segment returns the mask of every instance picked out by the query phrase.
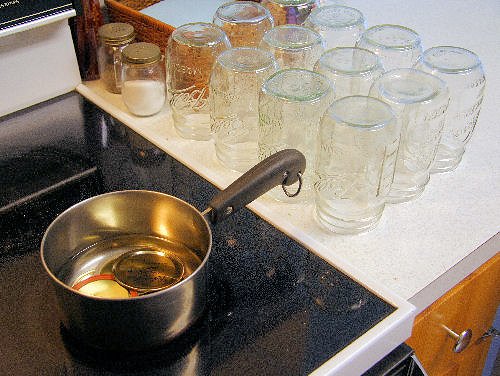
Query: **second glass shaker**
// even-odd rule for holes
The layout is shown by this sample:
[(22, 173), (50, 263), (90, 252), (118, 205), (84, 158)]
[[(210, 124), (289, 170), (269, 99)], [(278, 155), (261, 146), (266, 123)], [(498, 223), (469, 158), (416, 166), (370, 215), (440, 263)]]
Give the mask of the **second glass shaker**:
[(121, 93), (121, 52), (125, 47), (134, 41), (135, 37), (135, 31), (132, 25), (125, 23), (109, 23), (100, 27), (98, 31), (99, 42), (98, 49), (98, 64), (100, 77), (106, 89), (113, 93)]

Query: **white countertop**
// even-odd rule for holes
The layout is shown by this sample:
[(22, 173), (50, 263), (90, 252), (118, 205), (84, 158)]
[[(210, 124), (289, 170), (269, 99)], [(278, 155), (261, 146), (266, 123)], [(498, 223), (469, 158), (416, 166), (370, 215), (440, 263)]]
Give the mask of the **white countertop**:
[[(498, 121), (500, 97), (500, 60), (498, 32), (500, 28), (500, 1), (485, 0), (473, 7), (467, 7), (462, 0), (448, 0), (437, 2), (430, 0), (407, 1), (387, 0), (372, 2), (360, 0), (345, 0), (345, 4), (355, 7), (364, 13), (368, 27), (380, 23), (394, 23), (411, 27), (421, 35), (424, 49), (438, 45), (454, 45), (470, 49), (479, 55), (486, 71), (487, 81), (486, 93), (477, 127), (459, 167), (453, 172), (433, 175), (422, 196), (411, 202), (387, 206), (378, 226), (370, 232), (354, 236), (336, 235), (323, 230), (312, 218), (312, 205), (281, 204), (265, 196), (252, 204), (251, 208), (295, 239), (335, 265), (349, 265), (417, 306), (417, 311), (421, 311), (473, 270), (500, 250), (500, 152), (499, 143), (500, 125)], [(101, 88), (99, 82), (87, 82), (87, 88), (110, 104), (107, 109), (125, 123), (220, 187), (226, 186), (239, 175), (225, 169), (216, 161), (212, 143), (184, 140), (175, 133), (167, 106), (160, 114), (147, 118), (138, 118), (128, 114), (119, 95), (109, 94)], [(489, 240), (484, 247), (478, 248)]]
[[(363, 11), (369, 27), (380, 23), (399, 24), (413, 28), (421, 35), (425, 48), (440, 45), (454, 45), (470, 49), (479, 55), (485, 68), (487, 79), (486, 94), (476, 130), (459, 167), (454, 172), (433, 175), (422, 196), (411, 202), (387, 206), (380, 222), (374, 230), (360, 235), (335, 235), (324, 230), (312, 219), (312, 205), (280, 203), (265, 195), (250, 205), (251, 209), (312, 251), (376, 292), (397, 302), (408, 301), (416, 306), (416, 311), (420, 312), (500, 250), (500, 136), (500, 125), (498, 121), (500, 98), (500, 60), (498, 32), (500, 28), (500, 3), (496, 0), (484, 0), (473, 7), (460, 0), (446, 0), (439, 2), (428, 0), (413, 0), (409, 1), (383, 0), (377, 2), (352, 0), (342, 2)], [(119, 95), (107, 93), (98, 80), (78, 86), (78, 91), (124, 123), (222, 189), (240, 175), (226, 169), (216, 160), (212, 141), (191, 141), (180, 138), (174, 129), (168, 105), (156, 116), (140, 119), (128, 113)], [(343, 352), (344, 359), (332, 360), (333, 367), (351, 356)], [(400, 329), (400, 335), (410, 335), (407, 327)], [(375, 348), (362, 345), (366, 355)]]
[[(500, 250), (500, 135), (499, 109), (500, 97), (500, 40), (497, 33), (500, 28), (500, 2), (496, 0), (483, 0), (478, 3), (456, 0), (433, 1), (429, 0), (384, 0), (373, 2), (366, 0), (342, 0), (344, 4), (361, 10), (365, 16), (367, 27), (384, 23), (400, 24), (414, 29), (421, 36), (424, 49), (439, 45), (454, 45), (474, 51), (481, 58), (486, 74), (486, 92), (477, 127), (459, 167), (451, 173), (433, 175), (423, 195), (415, 201), (387, 207), (379, 227), (365, 239), (349, 244), (348, 249), (341, 251), (342, 255), (389, 288), (416, 305), (419, 312)], [(329, 240), (330, 247), (339, 246), (338, 240)], [(375, 255), (372, 247), (376, 247)]]

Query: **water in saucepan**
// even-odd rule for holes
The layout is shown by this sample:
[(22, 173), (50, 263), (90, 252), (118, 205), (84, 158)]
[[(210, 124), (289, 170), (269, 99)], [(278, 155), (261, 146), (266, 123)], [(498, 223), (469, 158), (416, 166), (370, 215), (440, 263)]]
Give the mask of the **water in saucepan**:
[(66, 262), (57, 274), (58, 279), (69, 286), (74, 286), (91, 277), (96, 276), (113, 274), (113, 267), (119, 257), (129, 252), (135, 251), (139, 249), (164, 253), (166, 257), (170, 257), (181, 262), (184, 270), (179, 282), (191, 275), (201, 264), (203, 259), (202, 252), (191, 249), (183, 244), (166, 239), (152, 236), (142, 235), (122, 235), (97, 242), (81, 250), (74, 252), (74, 256)]

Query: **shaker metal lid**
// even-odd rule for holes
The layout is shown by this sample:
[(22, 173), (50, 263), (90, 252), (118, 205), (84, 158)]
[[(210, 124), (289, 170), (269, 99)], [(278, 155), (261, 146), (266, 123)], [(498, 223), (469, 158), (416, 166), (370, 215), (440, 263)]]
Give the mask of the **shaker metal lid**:
[(161, 52), (160, 48), (156, 45), (152, 43), (144, 42), (140, 42), (136, 43), (133, 43), (124, 48), (122, 52), (122, 61), (127, 62), (138, 64), (145, 64), (157, 62), (161, 59)]
[(113, 267), (113, 273), (116, 281), (121, 285), (127, 289), (136, 291), (141, 294), (165, 289), (174, 285), (183, 279), (184, 271), (184, 266), (181, 260), (176, 256), (170, 253), (146, 248), (143, 248), (130, 251), (118, 257)]
[(98, 36), (108, 44), (120, 44), (130, 42), (135, 38), (135, 31), (133, 26), (129, 24), (125, 23), (109, 23), (101, 26), (98, 30)]

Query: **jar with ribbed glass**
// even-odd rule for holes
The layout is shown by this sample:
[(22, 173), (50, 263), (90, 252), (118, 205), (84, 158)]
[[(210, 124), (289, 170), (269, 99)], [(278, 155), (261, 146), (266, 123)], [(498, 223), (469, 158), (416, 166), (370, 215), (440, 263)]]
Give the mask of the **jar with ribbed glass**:
[[(304, 172), (301, 199), (306, 200), (312, 197), (313, 171), (316, 149), (316, 144), (321, 118), (328, 107), (333, 101), (333, 88), (329, 79), (321, 74), (304, 69), (285, 69), (277, 72), (264, 81), (261, 87), (259, 99), (259, 127), (258, 142), (259, 159), (262, 160), (279, 150), (291, 148), (296, 149), (303, 153), (310, 168)], [(272, 189), (269, 194), (275, 199), (286, 202), (290, 201), (279, 189)]]
[(122, 98), (128, 110), (133, 114), (139, 116), (148, 116), (156, 114), (163, 108), (166, 97), (166, 90), (165, 69), (161, 52), (159, 47), (155, 44), (143, 42), (131, 44), (123, 49), (122, 56)]
[(97, 51), (98, 59), (98, 65), (100, 78), (107, 90), (113, 93), (121, 93), (121, 73), (122, 69), (121, 58), (121, 54), (123, 49), (135, 40), (135, 31), (132, 25), (125, 23), (109, 23), (100, 27), (98, 31), (99, 42)]

